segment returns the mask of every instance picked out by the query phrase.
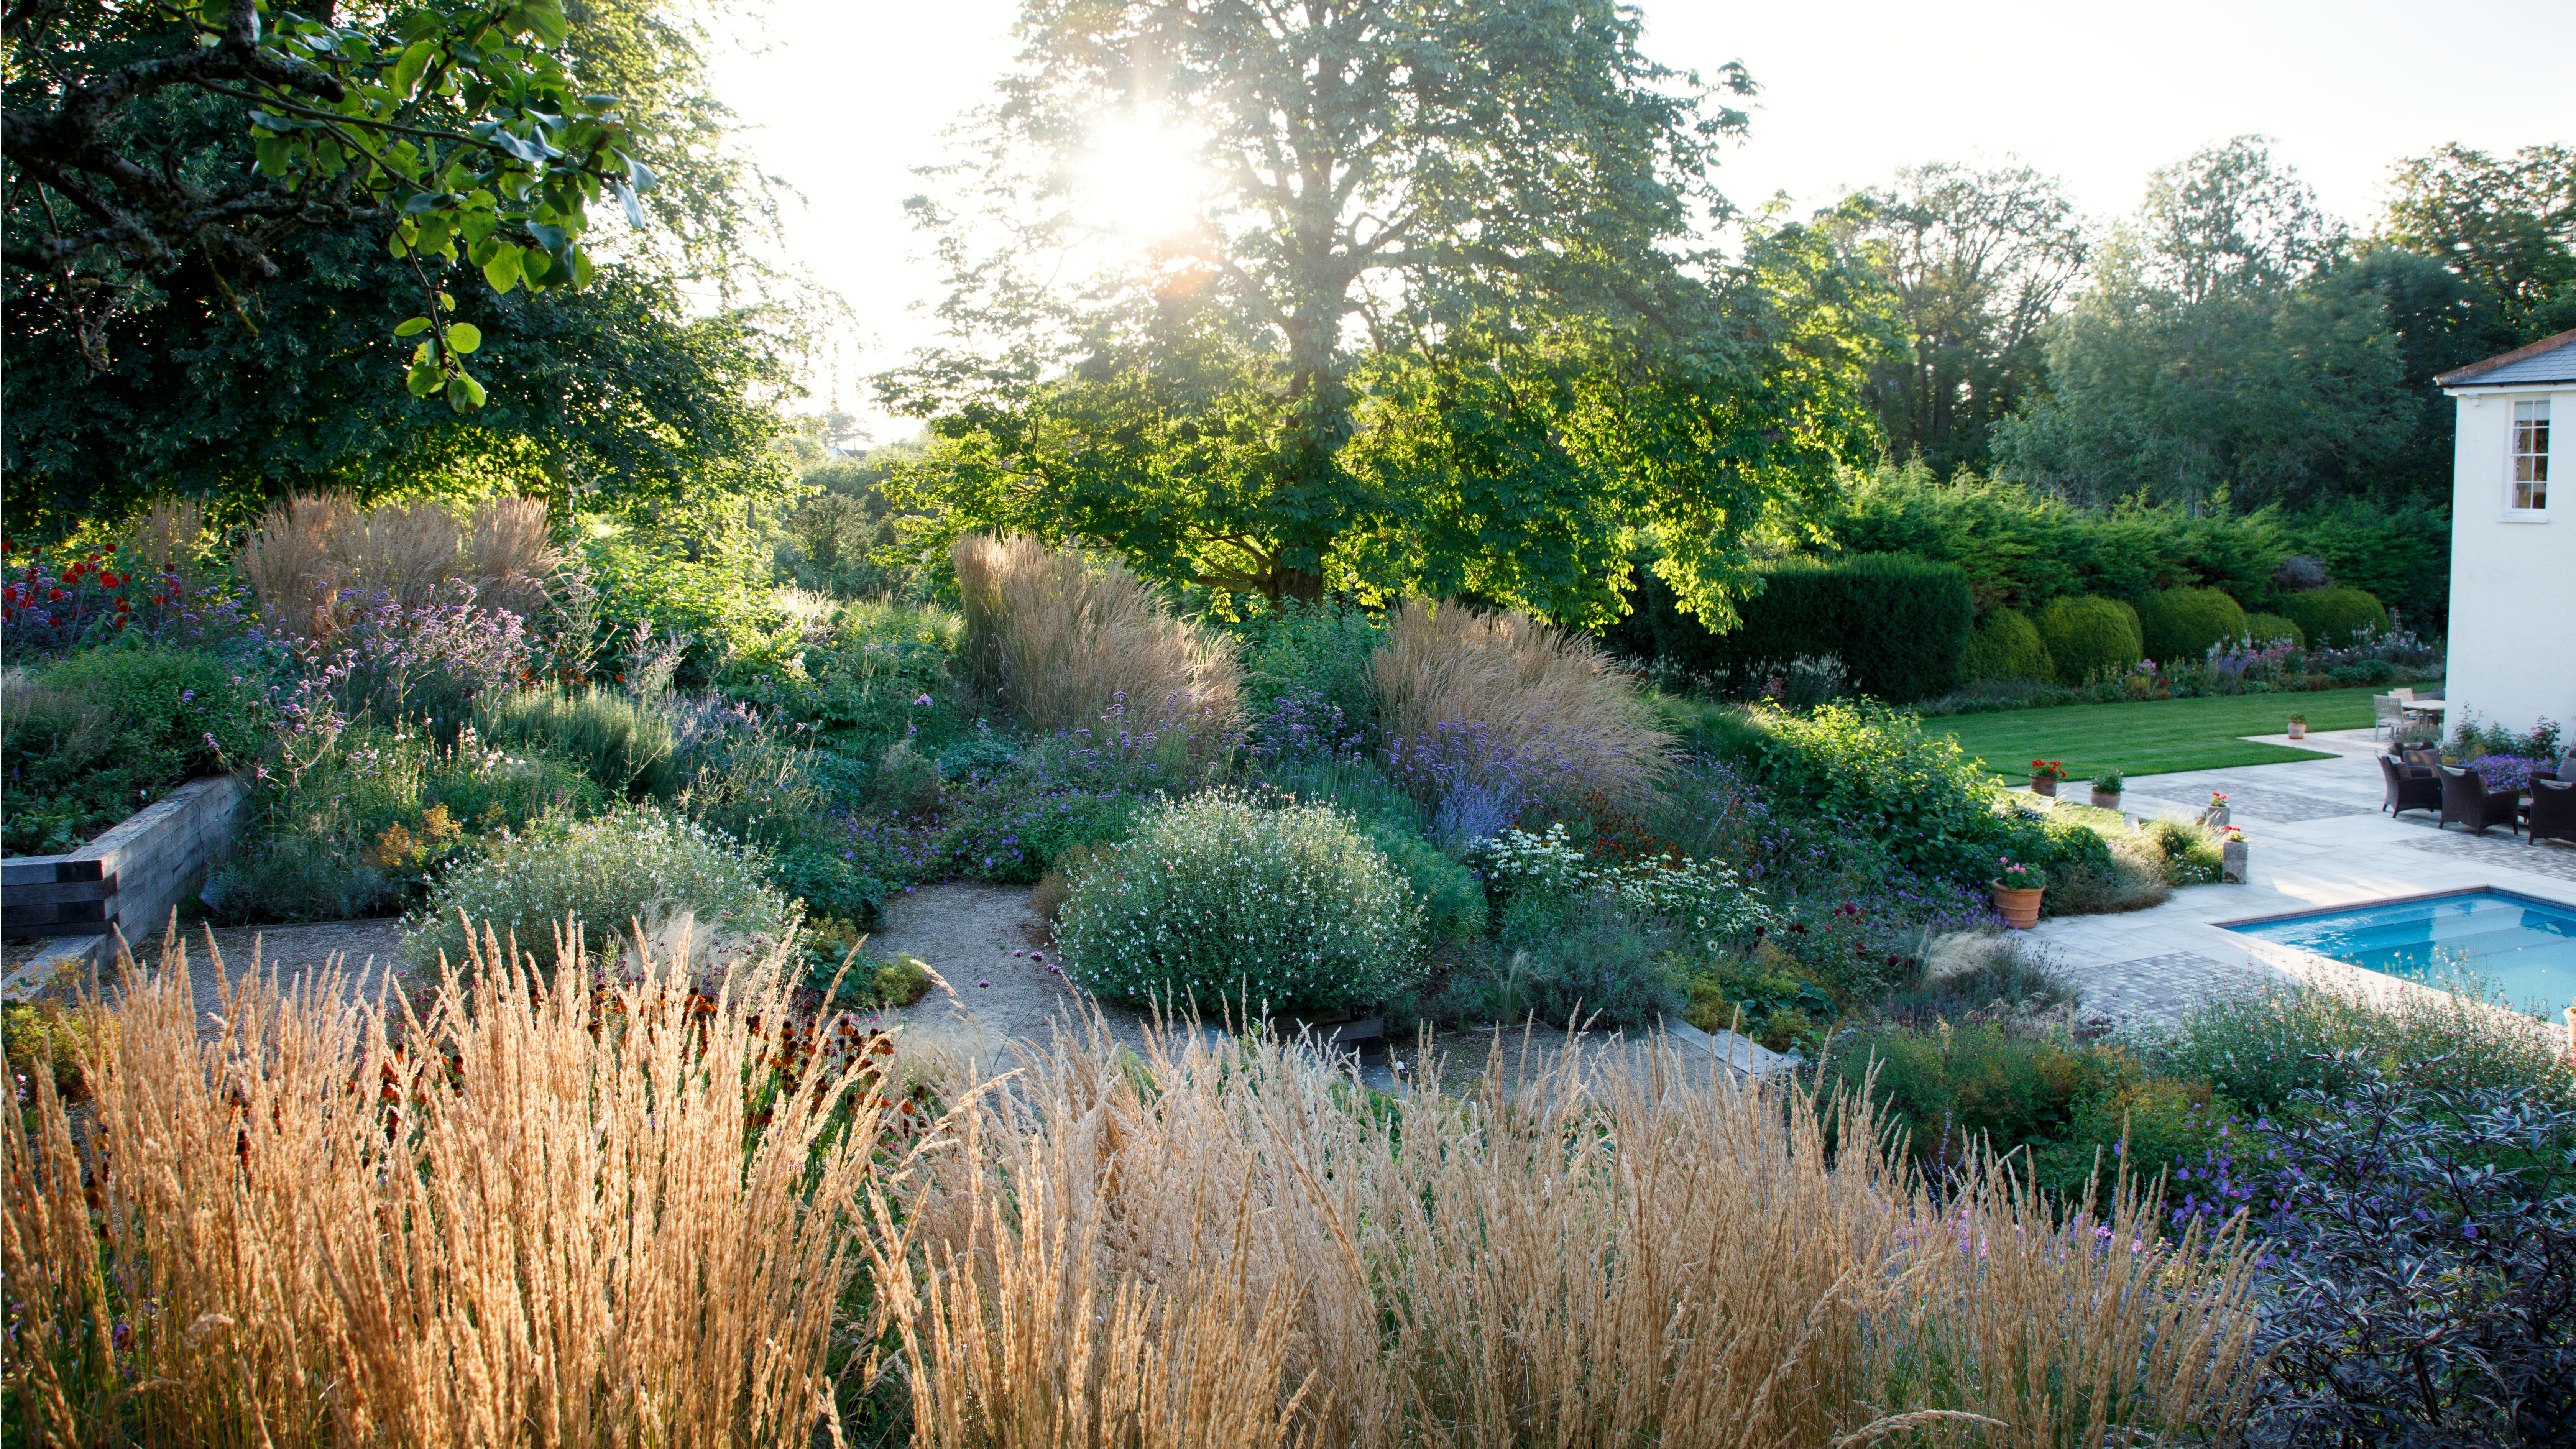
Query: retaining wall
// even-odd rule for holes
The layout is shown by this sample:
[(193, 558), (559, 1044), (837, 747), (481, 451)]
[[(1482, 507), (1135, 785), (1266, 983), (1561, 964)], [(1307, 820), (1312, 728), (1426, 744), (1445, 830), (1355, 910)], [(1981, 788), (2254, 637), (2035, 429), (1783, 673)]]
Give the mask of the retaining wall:
[(208, 867), (231, 844), (246, 791), (237, 777), (222, 776), (189, 782), (71, 854), (0, 859), (0, 936), (105, 937), (119, 931), (137, 943), (163, 931), (175, 906), (202, 887)]

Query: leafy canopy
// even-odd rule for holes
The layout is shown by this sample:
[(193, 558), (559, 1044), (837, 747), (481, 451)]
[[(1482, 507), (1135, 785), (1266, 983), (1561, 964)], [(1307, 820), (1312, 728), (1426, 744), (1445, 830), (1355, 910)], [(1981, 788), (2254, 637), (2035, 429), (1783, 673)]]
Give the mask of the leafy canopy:
[[(1698, 225), (1725, 211), (1709, 180), (1714, 145), (1746, 122), (1717, 99), (1752, 89), (1736, 66), (1710, 87), (1641, 54), (1635, 12), (1574, 0), (1265, 6), (1222, 3), (1098, 5), (1031, 0), (1022, 63), (972, 129), (975, 150), (940, 174), (964, 202), (916, 201), (951, 270), (950, 340), (879, 381), (892, 408), (927, 420), (945, 446), (897, 485), (957, 528), (1017, 528), (1108, 543), (1162, 576), (1271, 595), (1464, 589), (1582, 621), (1613, 613), (1630, 543), (1645, 534), (1687, 596), (1721, 606), (1742, 536), (1781, 492), (1821, 482), (1831, 458), (1866, 439), (1851, 321), (1858, 275), (1812, 227), (1769, 226), (1732, 262), (1690, 250)], [(1155, 221), (1105, 205), (1103, 167), (1115, 172), (1140, 136), (1168, 187)]]

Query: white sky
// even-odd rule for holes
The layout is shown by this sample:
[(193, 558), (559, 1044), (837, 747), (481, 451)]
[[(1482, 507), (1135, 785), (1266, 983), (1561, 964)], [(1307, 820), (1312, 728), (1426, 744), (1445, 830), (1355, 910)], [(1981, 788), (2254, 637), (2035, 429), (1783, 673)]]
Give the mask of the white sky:
[[(2378, 216), (2391, 162), (2453, 139), (2492, 151), (2576, 137), (2576, 8), (2564, 0), (2305, 0), (2173, 0), (2150, 6), (1995, 0), (1937, 6), (1881, 0), (1762, 7), (1645, 0), (1647, 54), (1669, 65), (1706, 70), (1740, 58), (1761, 87), (1749, 140), (1720, 167), (1720, 187), (1745, 206), (1785, 190), (1802, 210), (1886, 178), (1897, 166), (1942, 158), (1994, 163), (2009, 154), (2063, 178), (2086, 213), (2107, 218), (2135, 207), (2150, 169), (2237, 133), (2260, 133), (2317, 188), (2328, 209), (2364, 229)], [(766, 44), (719, 62), (717, 90), (753, 126), (754, 153), (807, 198), (788, 223), (791, 258), (849, 299), (858, 326), (832, 376), (810, 378), (818, 405), (835, 393), (889, 442), (912, 425), (877, 417), (863, 379), (934, 336), (939, 280), (901, 206), (921, 185), (908, 168), (941, 157), (941, 129), (983, 99), (1015, 53), (1010, 0), (769, 0)]]

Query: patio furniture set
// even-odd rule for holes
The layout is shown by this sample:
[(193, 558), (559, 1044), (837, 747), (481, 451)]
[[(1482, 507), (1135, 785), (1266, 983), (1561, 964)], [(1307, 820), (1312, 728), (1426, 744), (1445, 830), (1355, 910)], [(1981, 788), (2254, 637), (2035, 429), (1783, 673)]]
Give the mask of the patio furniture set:
[(2394, 816), (2415, 808), (2438, 814), (2438, 829), (2458, 822), (2478, 835), (2499, 824), (2516, 833), (2527, 832), (2532, 843), (2550, 840), (2576, 842), (2576, 749), (2560, 757), (2554, 767), (2533, 770), (2528, 789), (2508, 788), (2489, 789), (2474, 760), (2456, 766), (2442, 764), (2434, 751), (2424, 748), (2379, 756), (2387, 793), (2383, 808)]
[(2447, 713), (2447, 700), (2433, 698), (2417, 698), (2413, 689), (2408, 687), (2373, 696), (2374, 714), (2374, 739), (2382, 729), (2389, 730), (2392, 741), (2408, 738), (2416, 728), (2426, 724), (2434, 725), (2437, 736)]

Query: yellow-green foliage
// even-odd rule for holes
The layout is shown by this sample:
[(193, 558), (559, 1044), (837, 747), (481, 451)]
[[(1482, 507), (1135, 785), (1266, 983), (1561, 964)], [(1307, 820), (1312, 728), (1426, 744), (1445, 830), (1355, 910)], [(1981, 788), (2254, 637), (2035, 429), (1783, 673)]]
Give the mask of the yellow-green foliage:
[(1998, 608), (1989, 611), (1979, 622), (1970, 638), (1965, 671), (1971, 680), (2027, 680), (2045, 682), (2055, 679), (2056, 669), (2043, 638), (2028, 615), (2016, 609)]
[(2276, 613), (2257, 612), (2246, 615), (2246, 636), (2258, 642), (2286, 641), (2304, 649), (2307, 642), (2305, 633), (2295, 621)]
[(2311, 647), (2336, 647), (2348, 644), (2359, 629), (2388, 630), (2390, 621), (2386, 609), (2373, 595), (2359, 588), (2338, 586), (2280, 596), (2278, 612), (2299, 625)]
[(2096, 596), (2066, 596), (2051, 600), (2041, 610), (2035, 622), (2062, 683), (2080, 685), (2100, 674), (2126, 672), (2145, 656), (2137, 610), (2123, 601)]
[(2164, 664), (2201, 660), (2212, 645), (2246, 637), (2249, 617), (2239, 603), (2224, 592), (2210, 588), (2178, 588), (2149, 593), (2137, 606), (2144, 654)]

